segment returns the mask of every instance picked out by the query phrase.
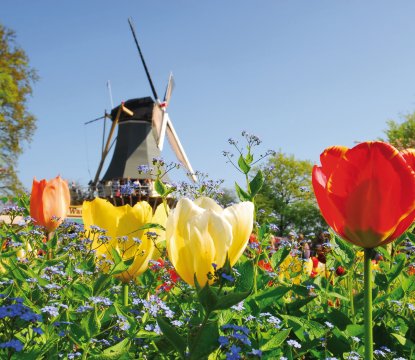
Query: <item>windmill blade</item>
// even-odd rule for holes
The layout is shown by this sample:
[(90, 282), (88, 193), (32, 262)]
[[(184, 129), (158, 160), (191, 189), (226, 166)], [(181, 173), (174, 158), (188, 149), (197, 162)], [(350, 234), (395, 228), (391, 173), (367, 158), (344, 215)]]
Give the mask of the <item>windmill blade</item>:
[(170, 120), (168, 113), (165, 111), (163, 111), (163, 115), (161, 123), (160, 130), (157, 142), (157, 145), (160, 151), (162, 151), (164, 146), (164, 142), (166, 133), (167, 125)]
[(166, 128), (167, 137), (174, 152), (176, 156), (179, 161), (188, 171), (190, 175), (189, 176), (193, 182), (197, 182), (197, 178), (195, 175), (191, 165), (186, 155), (182, 145), (172, 124), (167, 113), (167, 119), (167, 130)]
[(162, 124), (164, 116), (164, 112), (157, 103), (153, 108), (152, 121), (152, 126), (153, 134), (156, 140), (157, 144), (158, 148), (159, 146), (159, 139), (160, 137)]
[(174, 78), (172, 73), (170, 73), (167, 86), (166, 89), (163, 102), (163, 103), (167, 104), (164, 106), (167, 107), (169, 103), (171, 96), (173, 90), (175, 85)]
[(133, 36), (139, 55), (145, 71), (151, 88), (154, 98), (154, 100), (158, 101), (158, 96), (153, 83), (143, 55), (139, 44), (131, 17), (127, 19)]
[(101, 119), (110, 118), (109, 114), (107, 114), (106, 111), (104, 115), (89, 121), (88, 121), (83, 124), (85, 125), (101, 120)]
[(174, 86), (174, 80), (173, 75), (174, 74), (170, 73), (169, 78), (164, 97), (164, 102), (160, 103), (156, 111), (156, 113), (153, 117), (153, 123), (156, 134), (157, 145), (160, 151), (163, 151), (165, 137), (167, 126), (167, 122), (169, 121), (169, 117), (166, 111), (169, 103)]

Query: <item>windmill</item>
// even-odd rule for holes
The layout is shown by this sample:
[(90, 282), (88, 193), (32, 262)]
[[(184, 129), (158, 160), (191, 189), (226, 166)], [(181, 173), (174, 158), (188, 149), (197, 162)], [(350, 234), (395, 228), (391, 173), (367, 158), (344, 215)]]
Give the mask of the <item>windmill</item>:
[[(197, 180), (194, 172), (167, 112), (168, 107), (174, 86), (174, 80), (171, 73), (169, 77), (163, 100), (159, 99), (142, 53), (131, 18), (128, 20), (140, 58), (150, 85), (153, 96), (128, 100), (113, 108), (110, 114), (105, 113), (103, 117), (91, 121), (109, 118), (112, 122), (106, 141), (103, 140), (102, 155), (94, 180), (90, 183), (91, 187), (104, 189), (103, 197), (109, 197), (108, 183), (111, 185), (111, 195), (114, 182), (130, 179), (151, 181), (149, 174), (139, 174), (137, 169), (138, 165), (151, 165), (154, 158), (159, 158), (163, 149), (166, 136), (173, 151), (191, 179), (196, 182)], [(115, 147), (112, 158), (106, 171), (101, 179), (100, 175), (106, 158), (114, 143)], [(114, 133), (118, 126), (118, 132), (117, 137), (113, 139)], [(105, 121), (104, 123), (104, 134), (105, 132)]]

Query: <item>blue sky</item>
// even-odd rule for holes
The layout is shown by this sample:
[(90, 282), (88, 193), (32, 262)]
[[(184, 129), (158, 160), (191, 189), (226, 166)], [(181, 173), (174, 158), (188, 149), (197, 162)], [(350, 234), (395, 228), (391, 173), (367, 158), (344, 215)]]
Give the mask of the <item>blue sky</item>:
[[(227, 142), (228, 137), (238, 138), (242, 130), (258, 135), (263, 142), (261, 150), (274, 149), (316, 162), (323, 148), (335, 144), (353, 146), (355, 141), (371, 140), (382, 136), (388, 119), (399, 120), (401, 115), (415, 110), (415, 1), (270, 0), (252, 1), (238, 0), (178, 1), (113, 1), (99, 0), (45, 1), (2, 0), (0, 22), (16, 31), (18, 43), (25, 49), (40, 76), (29, 104), (31, 111), (38, 117), (38, 128), (31, 144), (26, 145), (24, 154), (19, 159), (19, 176), (29, 189), (33, 178), (50, 178), (60, 173), (64, 178), (86, 184), (95, 172), (99, 161), (103, 126), (99, 123), (84, 126), (85, 122), (101, 115), (111, 107), (106, 82), (111, 81), (114, 103), (151, 94), (127, 22), (129, 16), (133, 17), (138, 36), (158, 93), (162, 95), (170, 70), (174, 73), (176, 85), (169, 109), (170, 116), (194, 168), (208, 173), (212, 179), (224, 178), (228, 187), (240, 179), (221, 154), (222, 150), (231, 150)], [(173, 161), (173, 155), (167, 150), (163, 156)]]

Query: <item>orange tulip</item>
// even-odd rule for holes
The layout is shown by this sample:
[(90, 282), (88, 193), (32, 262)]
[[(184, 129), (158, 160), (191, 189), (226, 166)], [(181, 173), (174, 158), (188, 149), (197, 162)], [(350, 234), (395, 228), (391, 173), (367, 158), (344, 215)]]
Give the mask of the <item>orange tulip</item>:
[(40, 181), (33, 179), (32, 191), (30, 199), (30, 215), (38, 225), (45, 227), (48, 233), (55, 231), (62, 221), (66, 218), (70, 203), (70, 194), (67, 182), (63, 180), (60, 176), (58, 176), (51, 180), (47, 181), (44, 179)]
[(389, 144), (379, 141), (362, 143), (350, 149), (338, 146), (329, 147), (320, 156), (322, 166), (314, 166), (312, 177), (313, 186), (317, 201), (323, 216), (336, 233), (344, 239), (358, 246), (365, 248), (372, 248), (390, 243), (404, 233), (414, 220), (415, 216), (415, 150), (411, 149), (400, 152)]

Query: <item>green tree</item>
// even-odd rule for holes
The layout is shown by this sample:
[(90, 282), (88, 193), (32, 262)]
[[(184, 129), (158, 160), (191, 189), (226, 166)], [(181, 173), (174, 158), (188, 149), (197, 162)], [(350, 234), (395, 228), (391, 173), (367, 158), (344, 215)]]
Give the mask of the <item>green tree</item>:
[(226, 207), (233, 203), (235, 203), (238, 201), (237, 198), (235, 191), (232, 189), (227, 188), (223, 188), (220, 190), (220, 194), (217, 198), (218, 203), (224, 207)]
[(279, 227), (278, 236), (287, 235), (291, 229), (304, 234), (313, 232), (316, 233), (328, 228), (320, 214), (311, 186), (312, 163), (304, 160), (297, 160), (291, 155), (289, 156), (279, 152), (268, 159), (267, 163), (260, 167), (264, 175), (264, 184), (257, 198), (257, 202), (258, 208), (262, 210), (259, 215), (259, 220), (273, 223)]
[(22, 153), (22, 146), (25, 141), (29, 143), (36, 128), (36, 120), (34, 116), (28, 112), (27, 105), (28, 98), (32, 93), (32, 85), (37, 79), (36, 71), (30, 67), (28, 58), (25, 52), (16, 44), (14, 31), (7, 28), (0, 24), (0, 194), (6, 195), (14, 193), (23, 188), (17, 176), (16, 169), (18, 156)]
[(388, 128), (384, 131), (387, 137), (386, 141), (390, 143), (394, 146), (400, 150), (411, 148), (415, 148), (415, 113), (411, 113), (403, 116), (403, 122), (399, 123), (392, 120), (387, 122)]

